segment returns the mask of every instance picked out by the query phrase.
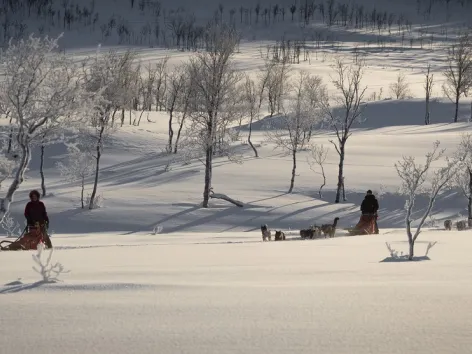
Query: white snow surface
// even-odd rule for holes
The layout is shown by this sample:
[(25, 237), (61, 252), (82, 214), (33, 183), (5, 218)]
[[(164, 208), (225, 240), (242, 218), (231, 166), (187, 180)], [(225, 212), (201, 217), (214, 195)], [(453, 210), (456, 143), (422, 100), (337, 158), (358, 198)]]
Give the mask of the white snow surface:
[[(241, 165), (219, 158), (214, 160), (213, 189), (245, 204), (243, 209), (213, 198), (208, 209), (201, 208), (205, 167), (197, 160), (186, 166), (176, 161), (166, 173), (169, 157), (161, 154), (167, 140), (167, 115), (163, 112), (144, 114), (140, 127), (124, 125), (104, 149), (99, 189), (104, 198), (104, 207), (91, 211), (79, 207), (80, 186), (64, 182), (55, 165), (66, 157), (66, 146), (59, 144), (46, 147), (45, 172), (49, 196), (43, 198), (52, 222), (53, 262), (60, 262), (70, 272), (60, 275), (61, 282), (43, 283), (32, 269), (34, 252), (0, 252), (0, 354), (138, 353), (261, 354), (269, 353), (378, 354), (412, 353), (467, 354), (472, 346), (471, 231), (441, 231), (443, 220), (465, 218), (467, 201), (456, 189), (441, 193), (433, 210), (434, 225), (420, 233), (415, 256), (424, 257), (428, 243), (437, 241), (425, 260), (413, 262), (391, 262), (385, 241), (402, 253), (409, 251), (404, 225), (404, 198), (397, 194), (400, 181), (393, 165), (404, 155), (413, 155), (420, 161), (438, 139), (451, 155), (464, 132), (471, 132), (469, 97), (461, 100), (458, 123), (452, 123), (454, 107), (442, 94), (445, 45), (449, 43), (442, 32), (446, 6), (440, 3), (429, 25), (424, 27), (412, 1), (362, 1), (370, 4), (409, 13), (416, 35), (420, 29), (435, 32), (435, 47), (401, 46), (399, 37), (383, 35), (393, 40), (385, 49), (378, 46), (376, 32), (369, 29), (358, 33), (337, 28), (323, 29), (337, 40), (337, 47), (328, 45), (311, 56), (311, 62), (292, 66), (321, 76), (331, 91), (330, 78), (334, 56), (344, 53), (349, 61), (356, 46), (367, 55), (364, 82), (368, 97), (383, 90), (382, 101), (366, 102), (365, 122), (357, 125), (347, 144), (345, 171), (348, 202), (334, 204), (338, 158), (329, 141), (335, 137), (328, 131), (317, 131), (313, 142), (331, 147), (326, 164), (327, 182), (323, 200), (317, 196), (322, 177), (309, 169), (306, 150), (299, 153), (294, 193), (286, 194), (290, 179), (291, 159), (266, 141), (266, 131), (277, 126), (278, 117), (264, 118), (253, 124), (253, 139), (261, 156), (256, 160), (246, 142), (247, 130), (242, 128), (242, 141), (235, 142), (234, 149), (243, 156)], [(287, 21), (287, 25), (243, 28), (244, 39), (235, 58), (237, 69), (253, 75), (263, 62), (260, 54), (269, 39), (280, 39), (282, 34), (298, 36), (304, 29)], [(367, 189), (380, 191), (380, 235), (348, 237), (343, 229), (358, 223), (360, 203)], [(35, 150), (28, 174), (12, 205), (12, 216), (21, 223), (30, 188), (39, 189), (39, 151)], [(65, 33), (63, 47), (77, 59), (95, 53), (99, 35), (75, 30)], [(337, 215), (341, 219), (334, 239), (300, 240), (298, 230), (316, 224), (330, 223)], [(192, 53), (141, 47), (138, 54), (144, 64), (170, 55), (170, 68), (187, 59)], [(430, 126), (424, 126), (423, 76), (427, 63), (432, 64), (435, 77)], [(405, 100), (388, 100), (388, 86), (401, 70), (407, 76), (412, 98)], [(263, 242), (259, 229), (262, 223), (287, 234), (286, 242)], [(205, 6), (193, 1), (199, 17), (211, 16), (218, 1), (208, 0)], [(470, 4), (451, 15), (449, 26), (465, 17), (470, 21)], [(117, 14), (127, 15), (124, 2), (113, 2)], [(144, 20), (135, 13), (128, 20), (141, 26)], [(166, 1), (165, 6), (187, 4), (188, 0)], [(426, 200), (418, 198), (418, 219)], [(103, 51), (115, 44), (112, 40), (102, 45)]]
[(469, 233), (426, 231), (417, 246), (417, 255), (424, 255), (426, 242), (439, 241), (430, 252), (431, 261), (403, 263), (380, 262), (389, 255), (384, 242), (399, 250), (407, 250), (404, 232), (386, 229), (381, 235), (300, 241), (262, 242), (259, 233), (181, 233), (169, 235), (119, 235), (113, 234), (56, 236), (54, 259), (60, 261), (71, 272), (62, 276), (63, 282), (52, 284), (35, 283), (40, 279), (31, 271), (31, 252), (4, 252), (0, 259), (0, 287), (1, 353), (299, 353), (468, 353), (472, 342), (470, 335), (472, 297), (470, 248), (472, 243)]

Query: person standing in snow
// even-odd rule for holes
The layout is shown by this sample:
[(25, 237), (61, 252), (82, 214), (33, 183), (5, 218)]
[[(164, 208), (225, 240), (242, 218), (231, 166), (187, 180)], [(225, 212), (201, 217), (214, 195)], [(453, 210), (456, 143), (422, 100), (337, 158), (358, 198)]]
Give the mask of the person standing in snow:
[(377, 222), (379, 205), (378, 201), (373, 194), (371, 190), (368, 190), (364, 199), (361, 205), (361, 209), (362, 215), (366, 216), (370, 216), (374, 219), (375, 229), (374, 233), (377, 234), (379, 233)]
[(44, 238), (45, 243), (48, 248), (52, 248), (52, 243), (48, 234), (47, 235), (47, 230), (49, 223), (49, 218), (47, 214), (46, 208), (43, 202), (39, 200), (40, 198), (40, 193), (36, 190), (32, 190), (29, 194), (30, 200), (27, 204), (25, 208), (24, 215), (27, 221), (28, 227), (35, 227), (36, 222), (37, 224), (38, 222), (43, 232)]

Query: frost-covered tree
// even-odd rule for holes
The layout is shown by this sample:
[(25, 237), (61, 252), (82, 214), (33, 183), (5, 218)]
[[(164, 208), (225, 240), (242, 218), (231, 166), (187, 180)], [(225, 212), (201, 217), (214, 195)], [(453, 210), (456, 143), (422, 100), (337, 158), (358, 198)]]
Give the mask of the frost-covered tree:
[(425, 76), (425, 82), (424, 86), (425, 92), (425, 101), (426, 105), (425, 110), (426, 108), (425, 117), (425, 125), (429, 125), (430, 123), (430, 100), (432, 95), (432, 91), (434, 84), (434, 74), (431, 73), (431, 65), (428, 65), (427, 70), (427, 72)]
[(173, 145), (174, 131), (173, 129), (174, 117), (176, 110), (178, 110), (181, 96), (185, 93), (185, 85), (188, 84), (187, 75), (185, 70), (185, 66), (176, 67), (169, 76), (168, 79), (168, 86), (165, 103), (166, 109), (168, 113), (169, 117), (168, 124), (168, 143), (166, 148), (167, 152), (171, 153), (173, 149)]
[(282, 61), (273, 63), (268, 61), (265, 66), (266, 73), (267, 77), (266, 89), (268, 104), (269, 112), (271, 117), (276, 113), (280, 113), (283, 109), (283, 104), (287, 91), (287, 83), (289, 79), (290, 66), (288, 60), (282, 60)]
[(301, 71), (300, 72), (292, 86), (292, 94), (288, 101), (288, 112), (281, 117), (278, 128), (268, 132), (268, 139), (275, 144), (276, 148), (279, 148), (291, 155), (292, 161), (292, 168), (290, 184), (288, 193), (292, 193), (294, 187), (297, 164), (297, 154), (308, 142), (308, 133), (316, 122), (320, 122), (322, 117), (320, 113), (313, 109), (313, 105), (307, 85), (313, 77), (305, 72)]
[[(248, 130), (249, 128), (248, 137), (248, 142), (253, 150), (256, 158), (258, 156), (258, 152), (251, 139), (252, 137), (252, 124), (259, 119), (261, 107), (265, 99), (266, 94), (269, 89), (269, 86), (273, 81), (274, 72), (277, 65), (276, 61), (267, 61), (262, 69), (257, 74), (256, 80), (251, 79), (247, 74), (244, 86), (244, 100), (249, 117)], [(271, 90), (275, 89), (272, 85)]]
[(457, 43), (453, 45), (448, 49), (447, 64), (446, 70), (444, 73), (446, 79), (443, 85), (443, 91), (446, 95), (455, 105), (454, 123), (458, 121), (459, 104), (461, 96), (466, 95), (472, 84), (472, 77), (471, 73), (472, 69), (472, 41), (469, 34), (466, 33), (460, 37)]
[(406, 99), (409, 94), (409, 87), (405, 74), (400, 72), (397, 76), (395, 82), (391, 83), (389, 87), (390, 91), (394, 98), (398, 100), (399, 99), (401, 100)]
[(64, 55), (58, 52), (58, 43), (59, 37), (55, 39), (46, 38), (38, 38), (31, 35), (28, 39), (24, 39), (17, 42), (10, 42), (2, 58), (5, 75), (5, 80), (1, 83), (0, 96), (0, 107), (10, 112), (14, 128), (18, 160), (12, 181), (5, 195), (1, 200), (0, 211), (2, 217), (8, 210), (16, 191), (23, 182), (25, 172), (31, 160), (31, 150), (33, 145), (40, 144), (42, 138), (48, 130), (65, 129), (83, 118), (93, 105), (91, 98), (84, 90), (81, 73), (71, 60)]
[(126, 83), (129, 78), (135, 71), (133, 67), (136, 55), (134, 52), (128, 51), (122, 55), (118, 54), (113, 50), (105, 54), (101, 54), (89, 59), (83, 66), (83, 71), (86, 78), (85, 88), (90, 94), (97, 95), (102, 98), (94, 107), (94, 113), (86, 126), (82, 127), (81, 134), (84, 140), (89, 143), (83, 144), (92, 149), (95, 160), (95, 176), (94, 183), (90, 199), (89, 209), (93, 209), (96, 201), (101, 159), (105, 143), (115, 130), (114, 119), (115, 115), (125, 101), (128, 96)]
[(211, 30), (212, 44), (206, 52), (199, 53), (190, 59), (188, 70), (192, 86), (196, 96), (196, 110), (189, 116), (191, 128), (188, 132), (191, 136), (187, 141), (198, 145), (204, 153), (205, 176), (202, 207), (208, 208), (211, 192), (213, 159), (215, 152), (215, 144), (218, 138), (225, 130), (229, 122), (235, 121), (240, 113), (240, 96), (237, 91), (237, 86), (241, 79), (241, 75), (237, 72), (232, 60), (239, 39), (234, 31), (225, 27), (216, 27)]
[(455, 174), (453, 182), (455, 186), (459, 188), (462, 193), (467, 200), (468, 218), (468, 223), (469, 227), (472, 227), (472, 134), (464, 134), (461, 139), (459, 146), (459, 153), (466, 157), (463, 164), (461, 169)]
[(352, 134), (351, 129), (354, 123), (359, 122), (363, 111), (362, 105), (366, 88), (361, 87), (361, 83), (364, 71), (363, 64), (348, 65), (338, 58), (335, 65), (336, 76), (332, 81), (339, 95), (333, 97), (335, 107), (333, 109), (327, 98), (324, 102), (322, 108), (328, 122), (336, 137), (334, 141), (330, 141), (334, 146), (339, 156), (339, 162), (337, 188), (335, 203), (339, 203), (341, 196), (341, 190), (344, 190), (344, 165), (346, 154), (346, 146), (348, 139)]
[[(322, 190), (326, 184), (326, 176), (324, 166), (326, 160), (329, 152), (329, 148), (325, 148), (322, 144), (320, 145), (312, 145), (310, 150), (310, 154), (307, 160), (311, 170), (316, 173), (322, 175), (323, 181), (319, 189), (319, 196), (321, 200), (323, 197)], [(317, 170), (317, 165), (321, 171), (319, 173)]]
[(94, 158), (87, 149), (81, 149), (75, 146), (69, 146), (68, 149), (67, 163), (58, 162), (57, 165), (61, 175), (66, 181), (74, 183), (79, 181), (81, 189), (81, 208), (85, 208), (84, 199), (84, 195), (86, 180), (92, 176), (95, 171), (95, 163)]
[[(409, 260), (412, 260), (414, 256), (414, 245), (426, 220), (430, 214), (432, 209), (439, 194), (450, 185), (454, 177), (460, 170), (465, 158), (464, 154), (459, 153), (452, 158), (444, 157), (445, 149), (440, 149), (440, 142), (436, 141), (431, 152), (427, 153), (424, 164), (419, 164), (413, 156), (405, 156), (395, 164), (396, 171), (401, 180), (400, 193), (406, 197), (405, 207), (406, 211), (405, 222), (409, 245)], [(416, 198), (422, 193), (426, 193), (429, 197), (428, 204), (421, 217), (415, 230), (412, 229), (413, 216), (417, 211), (415, 207)], [(445, 165), (432, 172), (432, 164), (443, 159)]]

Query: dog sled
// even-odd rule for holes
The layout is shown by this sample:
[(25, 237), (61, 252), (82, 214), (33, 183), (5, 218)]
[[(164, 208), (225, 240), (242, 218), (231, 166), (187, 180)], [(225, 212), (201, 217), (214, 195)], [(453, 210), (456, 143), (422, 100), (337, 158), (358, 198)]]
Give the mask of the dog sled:
[(37, 250), (39, 244), (47, 245), (52, 246), (49, 240), (49, 236), (47, 236), (45, 228), (38, 223), (33, 226), (28, 226), (24, 229), (22, 233), (16, 240), (12, 241), (5, 240), (0, 242), (0, 250), (3, 251), (36, 250)]
[(363, 216), (362, 214), (358, 223), (355, 227), (351, 228), (347, 228), (346, 231), (352, 236), (378, 234), (377, 221), (377, 215), (373, 214), (364, 214)]

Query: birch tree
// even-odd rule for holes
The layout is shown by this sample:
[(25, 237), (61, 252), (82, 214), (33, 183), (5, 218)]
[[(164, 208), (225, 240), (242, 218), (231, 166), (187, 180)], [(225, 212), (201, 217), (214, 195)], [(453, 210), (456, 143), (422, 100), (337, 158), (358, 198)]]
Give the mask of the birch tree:
[(204, 158), (205, 172), (203, 198), (202, 207), (208, 208), (212, 184), (212, 172), (215, 143), (219, 133), (227, 126), (228, 122), (237, 119), (235, 110), (239, 105), (240, 98), (236, 89), (241, 77), (236, 70), (232, 60), (238, 41), (236, 34), (230, 29), (223, 27), (212, 32), (212, 44), (206, 52), (196, 54), (190, 61), (188, 68), (192, 86), (197, 97), (196, 102), (196, 111), (189, 116), (194, 134), (193, 142), (200, 144), (204, 152)]
[(463, 164), (461, 169), (455, 174), (454, 179), (454, 185), (459, 188), (459, 189), (467, 200), (468, 220), (468, 226), (472, 227), (472, 134), (464, 134), (459, 145), (459, 151), (461, 155), (466, 156)]
[(174, 132), (173, 128), (174, 118), (175, 111), (179, 108), (180, 97), (181, 97), (185, 89), (185, 85), (187, 84), (186, 75), (187, 75), (183, 66), (174, 69), (172, 73), (168, 76), (168, 83), (167, 96), (165, 102), (166, 109), (168, 113), (169, 117), (168, 124), (168, 143), (166, 149), (168, 153), (171, 153), (173, 149), (173, 142)]
[(102, 99), (95, 105), (94, 113), (91, 117), (87, 125), (83, 127), (81, 133), (84, 140), (88, 142), (87, 146), (94, 151), (95, 165), (95, 175), (93, 187), (90, 199), (89, 209), (93, 209), (95, 205), (100, 172), (100, 163), (106, 141), (115, 132), (116, 128), (113, 123), (116, 112), (120, 109), (125, 95), (126, 86), (124, 84), (133, 70), (133, 65), (135, 61), (135, 53), (128, 51), (124, 55), (120, 55), (113, 51), (111, 51), (103, 55), (98, 55), (90, 59), (83, 67), (83, 71), (86, 77), (86, 89), (91, 95), (99, 94)]
[(268, 139), (275, 144), (275, 147), (281, 149), (291, 156), (292, 160), (292, 167), (290, 185), (287, 193), (292, 193), (294, 187), (297, 165), (297, 153), (304, 148), (308, 141), (308, 133), (316, 121), (321, 121), (322, 116), (313, 109), (311, 98), (307, 86), (313, 77), (305, 72), (300, 71), (293, 85), (293, 94), (289, 99), (288, 107), (289, 112), (285, 113), (281, 119), (279, 127), (273, 131), (268, 132)]
[(400, 72), (397, 76), (396, 81), (394, 82), (389, 86), (391, 94), (398, 100), (399, 99), (406, 99), (409, 93), (409, 86), (404, 73)]
[[(344, 190), (344, 164), (346, 156), (346, 145), (349, 138), (352, 134), (351, 129), (354, 124), (360, 121), (363, 110), (362, 105), (365, 93), (367, 87), (361, 87), (364, 69), (362, 62), (351, 66), (346, 64), (338, 58), (335, 65), (336, 76), (332, 81), (338, 94), (332, 98), (335, 106), (333, 109), (327, 97), (322, 104), (323, 111), (328, 123), (335, 134), (335, 140), (330, 140), (339, 156), (337, 187), (335, 203), (339, 203), (341, 198), (341, 190)], [(346, 201), (345, 197), (343, 192), (343, 200)]]
[(251, 147), (252, 148), (256, 158), (259, 157), (258, 152), (252, 141), (252, 124), (259, 119), (261, 107), (264, 101), (265, 94), (268, 89), (268, 86), (273, 75), (276, 63), (269, 60), (257, 74), (257, 80), (252, 80), (247, 74), (244, 89), (244, 98), (249, 116), (248, 130), (249, 128), (248, 137), (248, 142)]
[[(329, 148), (325, 148), (322, 144), (320, 145), (312, 145), (310, 150), (310, 154), (307, 160), (311, 170), (316, 173), (321, 175), (323, 180), (318, 191), (320, 199), (323, 199), (322, 190), (326, 184), (326, 176), (324, 166), (326, 160), (329, 152)], [(317, 165), (321, 171), (319, 173), (317, 170)]]
[(446, 80), (442, 87), (445, 94), (455, 105), (454, 123), (458, 121), (458, 116), (460, 99), (464, 94), (465, 96), (470, 88), (471, 84), (472, 58), (472, 42), (468, 33), (466, 33), (459, 38), (458, 43), (451, 46), (448, 50), (447, 63), (447, 67), (444, 73)]
[[(401, 180), (400, 193), (406, 197), (405, 210), (406, 210), (405, 223), (409, 246), (409, 260), (412, 260), (414, 256), (414, 246), (424, 224), (434, 206), (436, 200), (439, 194), (450, 185), (455, 175), (460, 169), (465, 157), (464, 155), (458, 154), (452, 158), (448, 158), (444, 156), (446, 149), (440, 149), (440, 142), (436, 141), (433, 145), (432, 151), (426, 155), (424, 164), (419, 164), (413, 156), (405, 156), (395, 164), (396, 171)], [(413, 219), (412, 215), (418, 211), (415, 208), (416, 199), (422, 192), (428, 195), (428, 204), (419, 221), (415, 229), (412, 225)], [(432, 164), (441, 160), (446, 165), (432, 172)]]
[(425, 82), (424, 86), (425, 92), (425, 101), (426, 105), (425, 110), (426, 108), (425, 117), (425, 125), (429, 125), (430, 123), (430, 99), (432, 94), (432, 90), (434, 85), (434, 74), (431, 73), (431, 65), (429, 64), (428, 63), (427, 72), (425, 76)]
[(13, 44), (11, 40), (2, 58), (5, 71), (5, 80), (1, 83), (0, 96), (0, 107), (10, 112), (15, 130), (18, 162), (10, 185), (0, 204), (0, 211), (2, 218), (9, 209), (15, 193), (23, 182), (25, 173), (31, 161), (31, 149), (34, 144), (39, 144), (46, 131), (53, 129), (65, 129), (83, 118), (94, 104), (91, 97), (84, 91), (81, 73), (71, 60), (58, 52), (58, 41), (60, 37), (54, 39), (46, 38), (37, 38), (32, 35), (27, 39), (23, 39)]
[(81, 149), (75, 146), (69, 146), (68, 149), (67, 163), (56, 163), (62, 177), (69, 182), (79, 182), (81, 189), (81, 208), (85, 209), (84, 195), (86, 180), (93, 175), (95, 169), (94, 158), (87, 149)]

